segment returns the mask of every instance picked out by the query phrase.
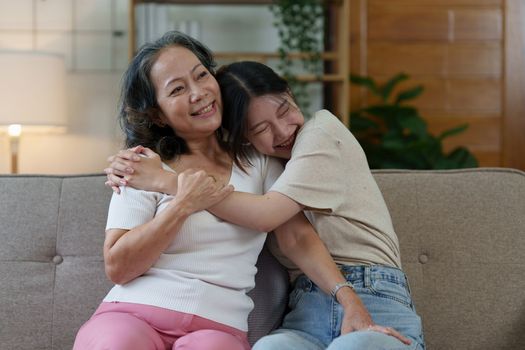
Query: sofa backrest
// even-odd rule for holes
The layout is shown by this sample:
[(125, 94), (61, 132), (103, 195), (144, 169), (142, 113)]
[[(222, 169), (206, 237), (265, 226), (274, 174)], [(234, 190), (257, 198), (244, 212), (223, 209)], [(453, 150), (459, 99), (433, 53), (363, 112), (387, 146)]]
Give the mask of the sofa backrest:
[[(89, 318), (113, 284), (105, 276), (102, 251), (108, 206), (112, 191), (104, 187), (105, 176), (95, 175), (62, 176), (0, 176), (0, 349), (47, 349), (60, 350), (71, 349), (76, 333), (81, 325)], [(259, 258), (258, 267), (262, 272), (256, 276), (257, 288), (249, 293), (257, 303), (249, 319), (252, 330), (248, 336), (252, 342), (268, 332), (279, 324), (286, 305), (288, 286), (288, 275), (282, 267), (265, 248)]]
[[(409, 277), (417, 309), (423, 320), (428, 349), (518, 349), (525, 344), (525, 263), (525, 173), (507, 169), (474, 169), (449, 171), (378, 171), (374, 173), (390, 209), (401, 246), (403, 266)], [(104, 274), (102, 256), (103, 233), (111, 191), (103, 186), (104, 177), (98, 174), (70, 176), (0, 176), (0, 349), (70, 349), (78, 328), (87, 320), (111, 286)], [(252, 342), (278, 324), (286, 305), (287, 283), (286, 273), (265, 249), (258, 262), (257, 286), (251, 293), (256, 305), (250, 317), (250, 338)]]
[(417, 310), (423, 319), (425, 339), (430, 350), (467, 349), (525, 349), (525, 173), (517, 170), (480, 168), (476, 169), (441, 171), (374, 171), (375, 177), (384, 195), (392, 216), (395, 228), (400, 240), (403, 268), (408, 275)]

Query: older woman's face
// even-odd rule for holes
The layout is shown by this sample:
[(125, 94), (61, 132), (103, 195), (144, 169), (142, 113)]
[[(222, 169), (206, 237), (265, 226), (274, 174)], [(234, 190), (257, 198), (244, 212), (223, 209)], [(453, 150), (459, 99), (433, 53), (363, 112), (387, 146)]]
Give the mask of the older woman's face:
[(179, 136), (186, 140), (198, 139), (212, 135), (221, 125), (222, 117), (222, 105), (220, 89), (216, 80), (191, 51), (182, 47), (174, 46), (163, 49), (151, 69), (150, 78), (155, 88), (157, 101), (161, 111), (158, 122), (167, 124), (173, 128)]
[(301, 112), (291, 97), (286, 94), (281, 95), (268, 95), (252, 98), (248, 108), (246, 139), (260, 152), (267, 155), (286, 159), (290, 159), (291, 155), (291, 151), (298, 131), (304, 123), (304, 118)]

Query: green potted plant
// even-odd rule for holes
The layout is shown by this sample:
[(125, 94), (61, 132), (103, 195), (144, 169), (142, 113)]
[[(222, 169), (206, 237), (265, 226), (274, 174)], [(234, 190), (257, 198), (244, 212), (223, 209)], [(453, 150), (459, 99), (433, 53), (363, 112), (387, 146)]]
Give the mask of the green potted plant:
[(448, 169), (478, 167), (476, 159), (466, 147), (458, 147), (447, 153), (443, 149), (442, 140), (467, 130), (468, 124), (461, 125), (445, 131), (436, 137), (428, 132), (426, 123), (419, 113), (417, 109), (403, 103), (418, 97), (423, 91), (423, 86), (416, 86), (394, 94), (395, 87), (401, 82), (409, 79), (407, 74), (399, 73), (381, 86), (373, 78), (355, 75), (350, 75), (351, 83), (365, 88), (379, 99), (378, 103), (351, 112), (350, 119), (350, 129), (362, 146), (366, 154), (370, 167), (377, 169), (395, 168), (400, 169)]
[[(280, 60), (278, 66), (281, 74), (289, 83), (298, 103), (302, 109), (307, 110), (309, 106), (309, 96), (306, 83), (297, 79), (298, 71), (302, 70), (313, 75), (322, 75), (322, 66), (321, 53), (323, 49), (323, 43), (322, 36), (324, 21), (324, 9), (321, 0), (274, 0), (270, 8), (274, 16), (274, 25), (278, 32), (280, 43), (278, 50)], [(300, 60), (292, 59), (291, 54), (300, 54)], [(299, 66), (293, 63), (297, 61), (301, 63)]]

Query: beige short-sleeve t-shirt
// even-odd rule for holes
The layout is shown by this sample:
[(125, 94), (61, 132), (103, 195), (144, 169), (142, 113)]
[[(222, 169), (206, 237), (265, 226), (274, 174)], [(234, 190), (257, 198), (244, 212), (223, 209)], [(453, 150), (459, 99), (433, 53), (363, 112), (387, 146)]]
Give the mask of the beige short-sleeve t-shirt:
[[(283, 173), (270, 189), (283, 194), (306, 207), (306, 215), (327, 247), (336, 263), (350, 265), (380, 265), (401, 267), (400, 255), (398, 239), (394, 231), (390, 215), (382, 195), (371, 173), (364, 152), (356, 139), (340, 121), (327, 110), (321, 110), (304, 125), (298, 133), (291, 157), (287, 164)], [(278, 250), (275, 238), (270, 235), (269, 247), (279, 261), (289, 269), (292, 279), (302, 272)]]

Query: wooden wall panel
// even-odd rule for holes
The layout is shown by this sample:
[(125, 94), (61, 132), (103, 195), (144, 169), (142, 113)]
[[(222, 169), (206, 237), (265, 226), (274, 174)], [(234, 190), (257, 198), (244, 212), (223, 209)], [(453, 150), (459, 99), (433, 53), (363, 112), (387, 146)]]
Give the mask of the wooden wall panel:
[(380, 75), (393, 75), (399, 72), (409, 72), (413, 75), (434, 75), (447, 76), (470, 75), (494, 77), (500, 77), (502, 73), (502, 49), (500, 44), (489, 42), (481, 44), (465, 43), (454, 44), (430, 43), (404, 43), (370, 42), (368, 46), (368, 73), (373, 76)]
[(505, 109), (503, 124), (503, 165), (507, 167), (513, 167), (525, 170), (525, 1), (521, 0), (507, 0), (505, 12), (506, 19), (505, 42), (505, 99), (504, 103)]
[(372, 76), (386, 75), (390, 76), (400, 72), (408, 72), (412, 75), (437, 74), (444, 74), (446, 70), (447, 50), (445, 45), (421, 44), (417, 43), (413, 44), (408, 43), (370, 42), (368, 46), (368, 73)]
[[(464, 115), (470, 112), (480, 115), (501, 115), (501, 102), (502, 98), (501, 93), (501, 81), (497, 79), (492, 80), (488, 79), (440, 79), (414, 76), (415, 77), (399, 85), (395, 92), (419, 85), (423, 85), (424, 89), (423, 93), (416, 99), (410, 101), (410, 104), (421, 110), (422, 114), (428, 112), (450, 113), (454, 115)], [(377, 102), (372, 95), (366, 103), (372, 103)], [(387, 81), (383, 77), (379, 76), (379, 82)]]
[[(461, 145), (467, 146), (478, 158), (481, 166), (508, 166), (503, 156), (505, 112), (509, 105), (506, 91), (509, 72), (505, 71), (508, 48), (505, 41), (509, 28), (503, 29), (509, 9), (505, 5), (511, 1), (525, 14), (525, 3), (518, 5), (518, 0), (350, 0), (352, 4), (352, 21), (359, 22), (358, 26), (352, 24), (351, 47), (358, 50), (358, 56), (351, 50), (351, 71), (383, 81), (402, 71), (412, 77), (399, 88), (406, 88), (421, 83), (425, 88), (424, 93), (411, 103), (419, 108), (421, 115), (427, 120), (430, 130), (436, 133), (467, 122), (470, 127), (466, 132), (448, 139), (445, 144), (446, 150)], [(364, 91), (353, 88), (352, 109), (374, 102), (372, 97), (362, 96)], [(525, 35), (516, 41), (525, 42)], [(524, 74), (519, 80), (523, 82), (525, 78)]]
[(399, 41), (422, 40), (430, 40), (447, 41), (450, 35), (449, 19), (449, 15), (447, 10), (443, 8), (437, 8), (432, 10), (427, 7), (417, 6), (395, 6), (395, 0), (392, 0), (393, 4), (368, 7), (368, 41), (390, 40)]
[[(453, 137), (445, 140), (444, 146), (444, 150), (448, 152), (457, 147), (467, 144), (469, 149), (478, 159), (481, 166), (494, 166), (494, 162), (498, 163), (501, 162), (500, 147), (501, 141), (500, 124), (501, 120), (498, 116), (494, 117), (482, 117), (470, 116), (461, 119), (462, 123), (468, 123), (468, 129), (463, 133), (461, 138)], [(448, 116), (440, 116), (436, 117), (431, 117), (427, 118), (428, 128), (433, 134), (438, 135), (445, 130), (461, 125), (456, 118)]]
[(451, 24), (453, 27), (450, 31), (452, 36), (451, 40), (496, 40), (498, 41), (502, 39), (502, 14), (501, 9), (491, 8), (485, 9), (450, 9), (449, 11)]
[(502, 66), (503, 62), (502, 47), (500, 42), (488, 42), (479, 43), (467, 43), (447, 45), (447, 66), (446, 71), (450, 76), (471, 75), (479, 76), (483, 75), (496, 78), (500, 78), (502, 74)]
[(492, 113), (501, 113), (501, 87), (501, 81), (496, 79), (447, 79), (447, 110), (455, 110)]
[[(397, 5), (428, 5), (437, 6), (441, 5), (462, 6), (460, 5), (479, 6), (494, 5), (498, 6), (501, 5), (501, 0), (396, 0), (395, 3)], [(370, 5), (385, 5), (392, 4), (393, 0), (369, 0)]]

